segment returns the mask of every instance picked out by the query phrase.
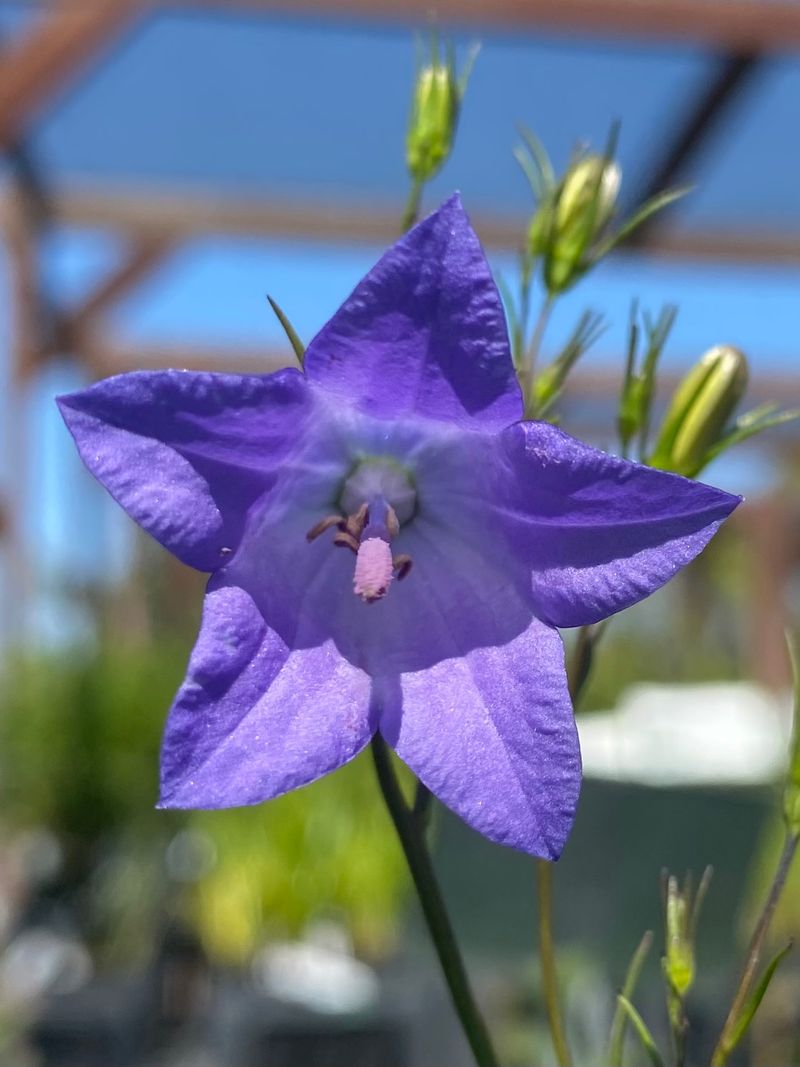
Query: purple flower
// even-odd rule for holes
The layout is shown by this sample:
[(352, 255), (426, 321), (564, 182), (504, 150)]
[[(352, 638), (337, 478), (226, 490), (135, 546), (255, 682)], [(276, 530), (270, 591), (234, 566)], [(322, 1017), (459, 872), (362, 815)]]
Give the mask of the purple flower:
[(258, 803), (312, 781), (356, 756), (378, 730), (431, 792), (490, 839), (549, 859), (559, 856), (574, 816), (581, 776), (579, 749), (557, 629), (595, 622), (649, 595), (700, 552), (739, 498), (596, 451), (548, 424), (522, 421), (522, 399), (509, 353), (503, 310), (485, 258), (457, 197), (452, 199), (390, 249), (308, 347), (304, 369), (254, 376), (167, 371), (124, 374), (60, 399), (61, 410), (87, 467), (136, 521), (184, 563), (211, 573), (199, 638), (168, 720), (162, 752), (162, 807), (215, 808)]

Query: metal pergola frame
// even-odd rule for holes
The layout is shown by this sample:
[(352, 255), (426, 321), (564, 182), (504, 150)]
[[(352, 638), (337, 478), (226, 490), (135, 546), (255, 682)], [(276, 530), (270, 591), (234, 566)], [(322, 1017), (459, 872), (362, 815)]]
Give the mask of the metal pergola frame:
[[(286, 363), (286, 353), (243, 350), (206, 352), (196, 346), (159, 346), (157, 350), (122, 345), (109, 330), (109, 311), (185, 240), (211, 233), (383, 244), (397, 236), (394, 209), (292, 201), (207, 198), (161, 187), (151, 195), (80, 188), (50, 188), (27, 151), (26, 135), (42, 112), (108, 48), (154, 10), (168, 8), (273, 15), (422, 27), (434, 12), (441, 26), (497, 32), (541, 32), (621, 41), (701, 45), (709, 50), (709, 73), (705, 86), (684, 113), (673, 116), (671, 137), (636, 191), (638, 201), (681, 179), (687, 167), (729, 107), (747, 91), (770, 56), (800, 51), (800, 5), (790, 0), (491, 0), (236, 0), (30, 0), (40, 15), (33, 27), (7, 46), (0, 57), (0, 147), (11, 164), (13, 183), (0, 198), (0, 221), (5, 235), (13, 292), (13, 380), (21, 390), (48, 358), (68, 351), (95, 376), (138, 367), (179, 366), (206, 369), (268, 370)], [(37, 243), (48, 226), (67, 223), (116, 231), (125, 239), (126, 255), (76, 308), (54, 307), (41, 286)], [(800, 265), (800, 234), (717, 231), (684, 233), (657, 222), (642, 228), (622, 251), (689, 262)], [(525, 221), (478, 216), (475, 227), (488, 247), (516, 249)], [(785, 678), (785, 669), (775, 661), (775, 634), (781, 623), (773, 610), (771, 624), (760, 629), (753, 660), (767, 665), (758, 674), (771, 683)], [(757, 383), (758, 392), (789, 402), (800, 399), (800, 381), (785, 374)], [(609, 373), (584, 374), (580, 384), (598, 398), (616, 396), (619, 381)], [(24, 546), (12, 514), (9, 533), (19, 583), (27, 572)], [(764, 522), (775, 531), (774, 503), (765, 512)], [(25, 428), (16, 426), (16, 447), (23, 449)]]

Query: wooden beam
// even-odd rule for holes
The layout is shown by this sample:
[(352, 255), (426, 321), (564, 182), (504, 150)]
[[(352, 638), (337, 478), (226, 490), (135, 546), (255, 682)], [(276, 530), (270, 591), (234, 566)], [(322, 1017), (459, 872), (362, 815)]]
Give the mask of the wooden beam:
[(11, 364), (13, 384), (19, 385), (27, 381), (40, 366), (43, 356), (44, 343), (36, 230), (31, 221), (30, 214), (22, 190), (16, 192), (9, 198), (9, 208), (3, 220), (3, 230), (8, 258), (11, 298), (10, 309), (12, 320)]
[(433, 14), (440, 26), (492, 31), (560, 32), (584, 38), (595, 35), (619, 38), (698, 42), (725, 51), (748, 53), (783, 52), (800, 49), (800, 6), (793, 0), (491, 0), (383, 0), (263, 0), (182, 0), (182, 6), (220, 10), (229, 13), (234, 10), (336, 19), (356, 19), (378, 24), (387, 22), (415, 28), (425, 28)]
[[(108, 337), (96, 336), (91, 343), (93, 372), (105, 375), (136, 369), (160, 369), (171, 368), (238, 373), (265, 374), (284, 367), (297, 365), (288, 343), (284, 346), (257, 347), (241, 345), (158, 345), (124, 342)], [(601, 352), (592, 355), (593, 368), (580, 366), (570, 379), (567, 403), (615, 404), (619, 395), (622, 367), (619, 356)], [(747, 401), (748, 407), (776, 400), (785, 408), (800, 407), (800, 380), (796, 374), (768, 372), (756, 375), (748, 390)], [(659, 397), (665, 402), (683, 375), (673, 370), (659, 374)], [(787, 424), (781, 436), (796, 438), (800, 431), (800, 420)], [(611, 429), (607, 406), (602, 413), (605, 429)]]
[(65, 328), (76, 344), (80, 335), (96, 328), (98, 318), (108, 310), (134, 286), (155, 268), (174, 247), (174, 242), (164, 238), (142, 238), (129, 249), (122, 262), (105, 276), (84, 300), (67, 318)]
[(213, 346), (175, 344), (155, 345), (121, 342), (105, 336), (85, 337), (81, 353), (92, 374), (101, 377), (133, 370), (175, 369), (240, 374), (266, 374), (297, 363), (287, 342), (285, 349), (219, 345)]
[[(139, 277), (150, 256), (161, 246), (207, 234), (275, 240), (288, 240), (382, 247), (397, 238), (397, 205), (371, 206), (239, 198), (235, 200), (159, 191), (113, 192), (89, 188), (51, 194), (52, 220), (77, 227), (119, 229), (140, 247), (130, 271)], [(782, 232), (677, 231), (660, 228), (650, 232), (638, 252), (679, 261), (800, 265), (800, 235)], [(527, 229), (526, 218), (475, 213), (472, 220), (487, 248), (515, 251)], [(0, 224), (11, 210), (9, 197), (0, 193)], [(107, 298), (98, 293), (101, 305)]]
[(61, 0), (49, 7), (47, 11), (23, 37), (2, 50), (0, 66), (0, 145), (7, 146), (22, 135), (26, 127), (42, 107), (75, 76), (99, 49), (125, 28), (142, 4), (141, 0)]

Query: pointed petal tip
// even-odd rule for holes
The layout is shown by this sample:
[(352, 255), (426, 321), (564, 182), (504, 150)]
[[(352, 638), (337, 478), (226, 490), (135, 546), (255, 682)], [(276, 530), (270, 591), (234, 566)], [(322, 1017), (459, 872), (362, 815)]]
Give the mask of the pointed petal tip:
[(419, 228), (450, 228), (454, 226), (466, 226), (472, 232), (472, 227), (462, 199), (460, 191), (455, 191), (436, 208), (423, 217), (408, 233), (412, 233)]

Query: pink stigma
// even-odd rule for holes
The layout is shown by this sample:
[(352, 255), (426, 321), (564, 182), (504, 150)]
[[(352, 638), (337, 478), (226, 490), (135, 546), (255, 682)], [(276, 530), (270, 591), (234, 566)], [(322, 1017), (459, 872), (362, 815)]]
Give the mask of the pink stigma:
[(385, 596), (393, 575), (393, 563), (390, 544), (381, 537), (372, 537), (361, 541), (358, 550), (354, 578), (354, 591), (367, 603), (371, 603)]

